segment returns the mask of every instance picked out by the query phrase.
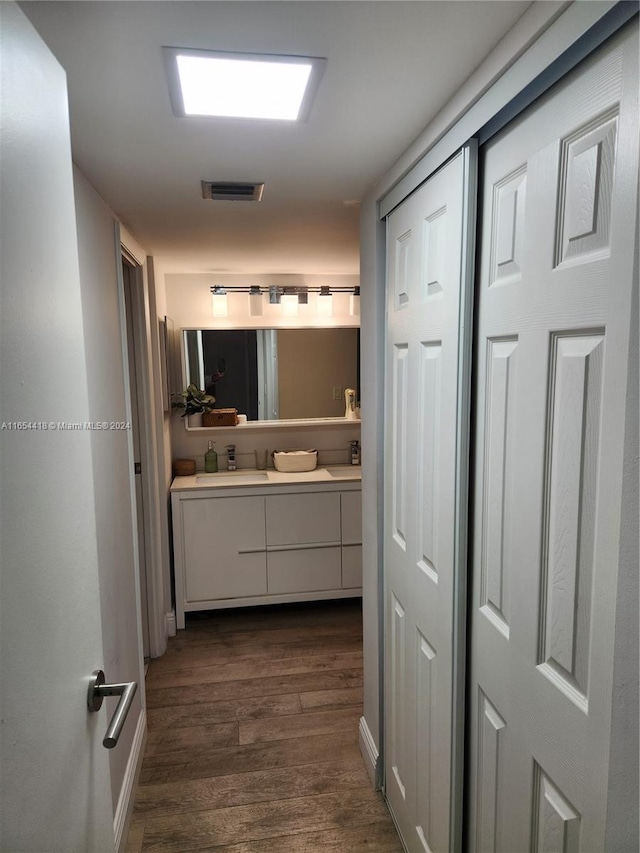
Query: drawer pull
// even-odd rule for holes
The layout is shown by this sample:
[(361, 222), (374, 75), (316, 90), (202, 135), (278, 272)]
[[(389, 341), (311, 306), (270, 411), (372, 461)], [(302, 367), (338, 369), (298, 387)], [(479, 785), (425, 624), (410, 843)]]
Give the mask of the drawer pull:
[(295, 551), (310, 550), (341, 547), (341, 541), (337, 541), (335, 542), (303, 543), (295, 544), (287, 544), (271, 546), (267, 546), (267, 552), (274, 552)]

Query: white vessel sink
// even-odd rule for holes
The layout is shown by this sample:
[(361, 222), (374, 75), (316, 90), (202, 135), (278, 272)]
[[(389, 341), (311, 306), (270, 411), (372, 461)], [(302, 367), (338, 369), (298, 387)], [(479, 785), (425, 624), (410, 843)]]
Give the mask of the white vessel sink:
[(266, 472), (257, 472), (249, 474), (236, 473), (232, 472), (218, 472), (220, 473), (205, 474), (196, 476), (196, 483), (200, 484), (207, 483), (214, 485), (220, 484), (231, 485), (241, 483), (256, 483), (268, 480)]

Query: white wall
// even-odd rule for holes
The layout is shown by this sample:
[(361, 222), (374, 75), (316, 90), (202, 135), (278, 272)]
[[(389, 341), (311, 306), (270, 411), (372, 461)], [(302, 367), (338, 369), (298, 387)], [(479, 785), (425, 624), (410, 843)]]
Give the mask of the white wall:
[(345, 424), (298, 428), (261, 428), (254, 430), (247, 430), (241, 427), (206, 431), (186, 431), (182, 417), (173, 416), (173, 459), (194, 458), (198, 470), (204, 470), (204, 456), (210, 439), (214, 441), (220, 469), (227, 469), (226, 445), (236, 444), (237, 468), (255, 468), (255, 457), (253, 452), (257, 449), (276, 450), (317, 449), (319, 465), (346, 464), (350, 461), (350, 440), (360, 439), (360, 422), (346, 422)]
[[(122, 430), (91, 431), (91, 449), (96, 487), (95, 491), (96, 523), (104, 652), (104, 670), (110, 682), (137, 681), (140, 687), (135, 697), (117, 748), (109, 752), (114, 810), (118, 803), (126, 773), (127, 763), (144, 699), (144, 674), (141, 670), (141, 652), (139, 644), (131, 496), (130, 492), (128, 434)], [(76, 166), (74, 180), (83, 321), (85, 341), (90, 417), (95, 422), (126, 422), (126, 410), (116, 260), (119, 249), (115, 244), (115, 216)], [(118, 699), (110, 699), (109, 706), (114, 707)]]

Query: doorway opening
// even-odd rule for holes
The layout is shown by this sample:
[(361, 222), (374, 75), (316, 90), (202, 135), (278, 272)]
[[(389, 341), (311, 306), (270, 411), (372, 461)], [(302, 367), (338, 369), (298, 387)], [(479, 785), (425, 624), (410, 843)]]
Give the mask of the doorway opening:
[(143, 653), (146, 665), (150, 657), (149, 602), (147, 575), (147, 542), (145, 518), (145, 489), (142, 474), (142, 464), (145, 436), (143, 427), (144, 421), (143, 401), (140, 393), (142, 364), (139, 313), (139, 281), (140, 267), (122, 254), (122, 268), (126, 333), (126, 344), (128, 384), (130, 400), (132, 447), (131, 463), (134, 475), (135, 521), (134, 531), (137, 542), (138, 568), (140, 595), (140, 619)]

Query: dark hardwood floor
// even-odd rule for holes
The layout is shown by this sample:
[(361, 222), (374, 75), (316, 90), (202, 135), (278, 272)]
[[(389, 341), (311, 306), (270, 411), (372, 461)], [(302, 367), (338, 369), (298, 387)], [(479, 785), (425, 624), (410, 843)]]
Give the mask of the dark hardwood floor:
[(219, 851), (225, 853), (343, 853), (403, 851), (381, 793), (373, 792), (358, 747), (358, 722), (362, 712), (362, 626), (359, 600), (194, 614), (188, 619), (187, 629), (171, 640), (165, 656), (151, 661), (147, 678), (148, 738), (126, 851)]

